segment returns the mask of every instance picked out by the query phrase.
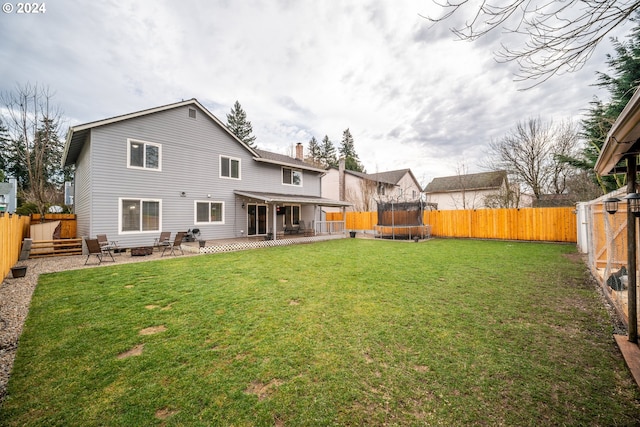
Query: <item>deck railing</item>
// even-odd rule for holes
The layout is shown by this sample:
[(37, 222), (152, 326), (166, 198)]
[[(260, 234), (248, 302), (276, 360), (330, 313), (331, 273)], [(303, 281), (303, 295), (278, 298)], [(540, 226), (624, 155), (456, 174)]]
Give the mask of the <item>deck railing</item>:
[(345, 225), (344, 221), (341, 220), (337, 221), (315, 221), (315, 234), (336, 234), (345, 232)]

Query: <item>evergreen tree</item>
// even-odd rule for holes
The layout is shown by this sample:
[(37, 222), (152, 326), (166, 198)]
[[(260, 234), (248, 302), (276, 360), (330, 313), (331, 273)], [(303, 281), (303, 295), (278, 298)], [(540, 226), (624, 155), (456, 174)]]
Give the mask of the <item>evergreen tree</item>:
[(610, 101), (606, 103), (596, 97), (591, 103), (585, 119), (581, 123), (582, 130), (580, 135), (585, 139), (586, 143), (579, 158), (558, 156), (560, 160), (584, 170), (590, 175), (594, 183), (598, 184), (604, 194), (621, 187), (625, 184), (623, 176), (598, 176), (593, 169), (606, 139), (607, 134), (618, 116), (633, 95), (640, 82), (640, 26), (636, 26), (631, 32), (626, 42), (622, 42), (617, 39), (612, 39), (615, 54), (608, 54), (606, 63), (611, 73), (598, 72), (598, 81), (596, 85), (607, 89), (610, 95)]
[(307, 161), (315, 165), (322, 165), (321, 152), (321, 148), (318, 142), (315, 137), (312, 137), (308, 144), (307, 150), (308, 154)]
[(335, 147), (326, 134), (322, 141), (322, 145), (320, 147), (320, 158), (325, 167), (338, 167), (338, 161)]
[(227, 114), (227, 126), (232, 133), (239, 139), (252, 148), (256, 148), (255, 141), (256, 137), (252, 135), (253, 131), (251, 122), (247, 120), (246, 112), (243, 109), (237, 99), (229, 114)]
[(345, 169), (360, 172), (364, 172), (364, 169), (361, 164), (358, 156), (355, 150), (354, 139), (350, 132), (349, 127), (343, 132), (343, 136), (339, 151), (340, 155), (345, 158)]
[(8, 130), (0, 117), (0, 182), (3, 182), (8, 175), (14, 175), (10, 172), (11, 164), (10, 159), (9, 142), (10, 142)]
[(60, 164), (64, 143), (59, 134), (61, 112), (51, 101), (53, 96), (48, 89), (35, 85), (27, 84), (23, 86), (17, 86), (14, 91), (0, 94), (0, 101), (3, 105), (3, 111), (8, 137), (0, 138), (0, 149), (3, 159), (1, 165), (7, 175), (15, 176), (18, 182), (19, 197), (37, 207), (38, 212), (44, 213), (50, 205), (60, 203), (62, 199), (62, 181), (64, 176)]

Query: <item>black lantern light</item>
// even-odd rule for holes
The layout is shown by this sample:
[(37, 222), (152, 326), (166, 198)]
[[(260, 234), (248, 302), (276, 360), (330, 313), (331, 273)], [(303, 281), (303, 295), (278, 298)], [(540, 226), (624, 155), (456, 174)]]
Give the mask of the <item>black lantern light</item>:
[(628, 200), (628, 202), (630, 211), (632, 212), (634, 216), (639, 217), (640, 215), (640, 193), (631, 193), (624, 197)]
[(618, 204), (620, 201), (620, 199), (613, 197), (605, 200), (604, 201), (604, 207), (606, 211), (610, 214), (614, 214), (617, 212), (618, 208)]

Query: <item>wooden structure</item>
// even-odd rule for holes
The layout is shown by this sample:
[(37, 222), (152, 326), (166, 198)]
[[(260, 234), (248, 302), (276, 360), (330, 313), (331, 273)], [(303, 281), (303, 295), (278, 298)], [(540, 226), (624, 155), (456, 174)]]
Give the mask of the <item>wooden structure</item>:
[[(489, 209), (467, 210), (429, 211), (423, 211), (423, 224), (431, 226), (431, 235), (435, 237), (448, 237), (538, 241), (564, 242), (575, 243), (577, 239), (576, 235), (577, 221), (574, 207), (554, 208)], [(351, 230), (373, 231), (377, 223), (378, 212), (346, 212), (346, 229)], [(342, 219), (342, 215), (338, 213), (327, 213), (325, 218), (329, 221)]]

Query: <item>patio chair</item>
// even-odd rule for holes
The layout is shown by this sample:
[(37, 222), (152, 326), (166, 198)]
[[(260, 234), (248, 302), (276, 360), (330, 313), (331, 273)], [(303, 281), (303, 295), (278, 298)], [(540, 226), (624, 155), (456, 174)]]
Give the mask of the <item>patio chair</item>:
[(110, 247), (110, 249), (112, 249), (114, 253), (119, 253), (120, 251), (119, 249), (116, 241), (109, 241), (106, 235), (107, 234), (98, 234), (97, 236), (96, 234), (97, 240), (98, 242), (101, 247)]
[(297, 234), (299, 231), (299, 227), (297, 226), (295, 226), (289, 223), (286, 223), (284, 229), (284, 234)]
[(164, 248), (162, 253), (161, 256), (164, 256), (165, 252), (169, 249), (170, 251), (169, 255), (174, 255), (175, 257), (175, 249), (179, 249), (184, 256), (184, 253), (181, 247), (182, 241), (184, 237), (186, 234), (186, 232), (178, 232), (173, 242), (168, 242), (168, 243)]
[(84, 239), (89, 253), (85, 262), (86, 266), (90, 256), (95, 255), (98, 259), (98, 264), (102, 264), (101, 263), (103, 259), (107, 254), (113, 262), (115, 262), (109, 246), (100, 246), (98, 239)]
[(158, 248), (158, 249), (163, 248), (169, 245), (170, 243), (170, 238), (171, 232), (161, 232), (160, 237), (155, 239), (154, 246)]
[(307, 228), (304, 221), (300, 219), (299, 224), (299, 232), (303, 233), (305, 237), (308, 237), (313, 235), (313, 231), (311, 228)]

